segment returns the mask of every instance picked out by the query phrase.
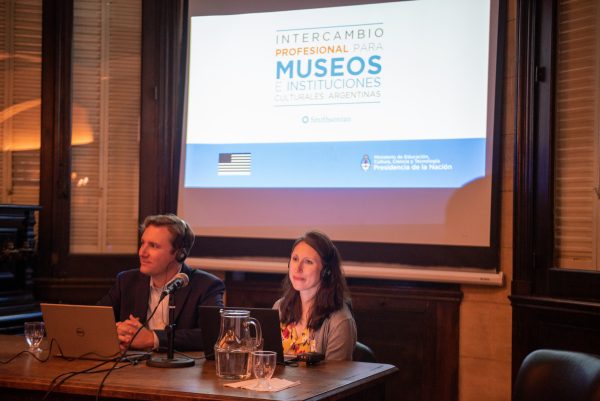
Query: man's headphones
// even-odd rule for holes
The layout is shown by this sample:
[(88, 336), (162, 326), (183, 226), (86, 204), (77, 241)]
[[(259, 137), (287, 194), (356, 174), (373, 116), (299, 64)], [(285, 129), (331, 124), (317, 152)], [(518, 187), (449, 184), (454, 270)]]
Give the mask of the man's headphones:
[(179, 227), (179, 231), (183, 233), (181, 240), (181, 248), (176, 251), (175, 256), (175, 260), (179, 263), (183, 263), (188, 256), (191, 249), (193, 245), (195, 237), (191, 229), (187, 223), (182, 219), (176, 216), (172, 215), (172, 218), (176, 223)]
[(179, 263), (180, 263), (184, 262), (188, 255), (188, 252), (186, 248), (180, 248), (182, 249), (178, 250), (175, 256), (175, 260)]

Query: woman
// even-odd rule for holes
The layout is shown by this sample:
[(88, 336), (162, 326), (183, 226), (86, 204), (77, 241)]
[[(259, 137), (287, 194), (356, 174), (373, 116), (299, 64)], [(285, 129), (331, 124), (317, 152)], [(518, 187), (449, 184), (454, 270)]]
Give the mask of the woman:
[(327, 360), (351, 360), (357, 336), (356, 325), (349, 307), (350, 303), (346, 282), (341, 269), (341, 259), (337, 248), (325, 234), (317, 231), (311, 231), (295, 241), (290, 257), (288, 273), (283, 283), (284, 289), (283, 297), (276, 302), (273, 308), (279, 310), (283, 346), (285, 354), (298, 354), (306, 352), (316, 352), (324, 354)]

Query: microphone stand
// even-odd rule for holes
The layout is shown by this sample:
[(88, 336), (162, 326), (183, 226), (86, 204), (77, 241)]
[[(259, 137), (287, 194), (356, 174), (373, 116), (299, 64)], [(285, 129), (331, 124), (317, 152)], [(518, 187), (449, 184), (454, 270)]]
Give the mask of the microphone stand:
[(163, 368), (179, 368), (192, 366), (196, 363), (193, 359), (186, 357), (174, 357), (174, 348), (175, 328), (176, 326), (174, 312), (175, 314), (175, 298), (174, 293), (171, 293), (169, 297), (169, 324), (165, 329), (167, 336), (167, 357), (154, 357), (146, 361), (147, 366)]

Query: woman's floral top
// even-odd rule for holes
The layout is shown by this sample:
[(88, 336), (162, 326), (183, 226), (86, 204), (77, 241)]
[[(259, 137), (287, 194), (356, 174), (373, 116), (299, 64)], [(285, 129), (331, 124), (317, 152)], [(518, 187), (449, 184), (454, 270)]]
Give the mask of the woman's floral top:
[(282, 323), (281, 326), (280, 324), (283, 349), (284, 354), (294, 354), (294, 355), (307, 352), (316, 352), (315, 342), (313, 335), (313, 331), (306, 327), (298, 336), (295, 323), (290, 323), (286, 325)]

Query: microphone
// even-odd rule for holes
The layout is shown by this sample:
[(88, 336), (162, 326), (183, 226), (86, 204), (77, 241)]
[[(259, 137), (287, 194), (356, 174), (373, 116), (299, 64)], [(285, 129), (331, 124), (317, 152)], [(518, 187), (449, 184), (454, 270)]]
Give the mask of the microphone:
[[(167, 338), (167, 357), (153, 357), (146, 361), (147, 366), (163, 368), (176, 368), (192, 366), (196, 363), (194, 360), (188, 357), (174, 357), (174, 344), (176, 323), (175, 322), (175, 297), (169, 297), (169, 325), (165, 327)], [(189, 281), (189, 277), (184, 273), (178, 273), (166, 286), (162, 292), (160, 297), (159, 304), (168, 295), (173, 293), (179, 289), (188, 285)]]
[(163, 297), (173, 293), (179, 289), (184, 287), (188, 285), (189, 281), (189, 276), (184, 273), (178, 273), (170, 282), (163, 291), (161, 295)]

